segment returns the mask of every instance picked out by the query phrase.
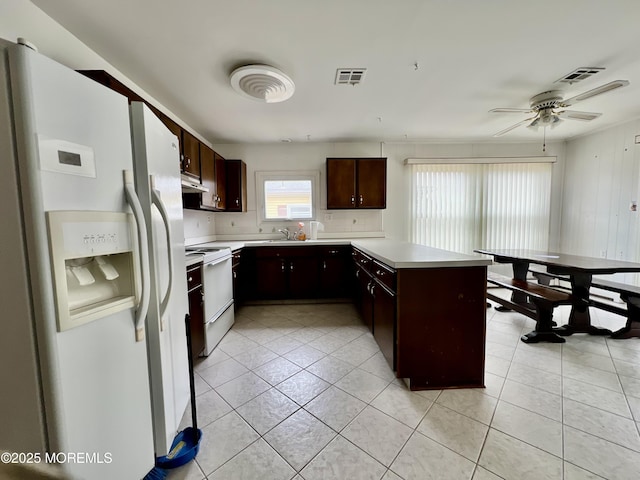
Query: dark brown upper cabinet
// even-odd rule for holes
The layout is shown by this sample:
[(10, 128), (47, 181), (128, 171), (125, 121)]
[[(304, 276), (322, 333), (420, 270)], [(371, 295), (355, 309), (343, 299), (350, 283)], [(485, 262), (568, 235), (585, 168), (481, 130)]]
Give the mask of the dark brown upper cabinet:
[(247, 212), (247, 193), (246, 164), (241, 160), (226, 160), (226, 211), (231, 212)]
[(195, 136), (183, 129), (182, 132), (182, 171), (185, 173), (200, 179), (200, 143)]
[(327, 158), (326, 162), (327, 176), (327, 209), (353, 209), (357, 208), (374, 209), (386, 209), (386, 172), (387, 158)]
[(205, 144), (198, 143), (199, 149), (199, 167), (198, 176), (201, 180), (202, 185), (208, 189), (208, 192), (200, 193), (191, 193), (183, 195), (184, 208), (217, 211), (224, 211), (225, 205), (224, 197), (225, 193), (224, 185), (226, 180), (225, 177), (224, 159)]
[(226, 160), (214, 151), (215, 178), (216, 188), (216, 209), (224, 211), (227, 205), (226, 198)]

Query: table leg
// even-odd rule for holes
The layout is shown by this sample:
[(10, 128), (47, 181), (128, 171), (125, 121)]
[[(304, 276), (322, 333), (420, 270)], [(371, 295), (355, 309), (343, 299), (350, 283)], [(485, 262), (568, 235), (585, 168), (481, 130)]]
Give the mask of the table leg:
[(590, 314), (588, 306), (589, 302), (589, 292), (593, 275), (586, 273), (571, 274), (572, 294), (574, 298), (569, 318), (569, 323), (555, 330), (559, 335), (566, 336), (576, 333), (588, 333), (592, 335), (610, 335), (611, 331), (607, 329), (596, 327), (591, 325)]
[(522, 336), (521, 339), (524, 343), (536, 343), (541, 342), (564, 343), (565, 339), (558, 335), (553, 327), (554, 324), (552, 320), (553, 310), (553, 305), (550, 305), (543, 301), (538, 301), (534, 300), (537, 316), (536, 329)]

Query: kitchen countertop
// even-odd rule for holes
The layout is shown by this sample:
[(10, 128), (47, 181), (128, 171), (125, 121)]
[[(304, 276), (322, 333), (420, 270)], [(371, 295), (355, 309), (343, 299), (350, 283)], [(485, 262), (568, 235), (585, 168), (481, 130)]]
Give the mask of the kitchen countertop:
[(273, 246), (345, 245), (351, 245), (361, 250), (376, 259), (391, 267), (398, 269), (407, 268), (433, 268), (452, 267), (485, 266), (490, 265), (493, 261), (480, 256), (463, 254), (392, 239), (376, 238), (372, 239), (326, 239), (299, 241), (273, 240), (262, 240), (209, 242), (196, 245), (204, 246), (229, 248), (233, 251), (244, 247)]

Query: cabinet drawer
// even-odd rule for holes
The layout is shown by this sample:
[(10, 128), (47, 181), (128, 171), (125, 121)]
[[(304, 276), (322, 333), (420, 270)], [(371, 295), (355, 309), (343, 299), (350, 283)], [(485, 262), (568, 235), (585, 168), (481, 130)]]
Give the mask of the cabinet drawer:
[(350, 254), (351, 247), (347, 246), (323, 246), (319, 248), (320, 254), (324, 257), (346, 257)]
[(201, 267), (200, 265), (194, 267), (190, 267), (187, 271), (187, 283), (189, 291), (197, 287), (201, 286), (202, 282), (202, 278)]
[(232, 252), (232, 266), (235, 267), (239, 265), (241, 261), (241, 250), (237, 250), (237, 251)]
[(373, 276), (390, 290), (394, 293), (396, 290), (396, 270), (395, 270), (380, 262), (373, 260), (372, 270)]
[(256, 258), (279, 258), (302, 257), (312, 257), (317, 255), (317, 251), (314, 246), (310, 246), (300, 245), (301, 246), (283, 247), (276, 246), (272, 247), (259, 247), (255, 249), (255, 254)]
[(367, 271), (370, 271), (372, 263), (372, 258), (360, 251), (355, 248), (352, 253), (352, 257), (355, 264), (359, 265), (359, 266)]

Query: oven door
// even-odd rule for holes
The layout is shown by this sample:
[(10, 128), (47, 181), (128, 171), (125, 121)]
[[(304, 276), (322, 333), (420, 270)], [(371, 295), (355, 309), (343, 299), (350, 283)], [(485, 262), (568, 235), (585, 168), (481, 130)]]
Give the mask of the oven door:
[(232, 256), (217, 259), (203, 265), (204, 315), (205, 313), (205, 323), (208, 323), (222, 314), (233, 300), (232, 261)]

